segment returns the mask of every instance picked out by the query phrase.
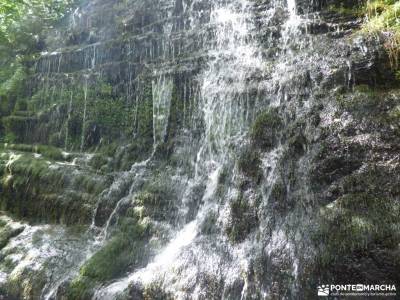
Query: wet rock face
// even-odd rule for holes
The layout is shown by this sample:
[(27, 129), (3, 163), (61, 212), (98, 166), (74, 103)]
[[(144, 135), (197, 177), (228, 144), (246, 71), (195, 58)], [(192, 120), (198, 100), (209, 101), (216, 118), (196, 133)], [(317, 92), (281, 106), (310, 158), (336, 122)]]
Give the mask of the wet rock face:
[[(372, 281), (398, 283), (399, 278), (392, 268), (398, 265), (398, 234), (390, 227), (397, 223), (399, 191), (397, 187), (398, 175), (398, 133), (389, 119), (398, 104), (397, 90), (387, 89), (372, 89), (367, 86), (358, 86), (350, 93), (337, 96), (338, 109), (335, 114), (337, 118), (337, 126), (331, 126), (323, 141), (324, 149), (318, 155), (313, 163), (315, 176), (312, 180), (317, 187), (319, 203), (327, 203), (323, 216), (324, 220), (321, 226), (323, 232), (330, 231), (329, 237), (322, 246), (320, 255), (322, 267), (331, 271), (320, 274), (325, 278), (331, 278), (339, 282)], [(336, 244), (339, 239), (342, 246)], [(339, 238), (342, 233), (346, 236)]]
[[(171, 299), (178, 298), (221, 299), (315, 298), (317, 284), (325, 283), (399, 283), (399, 192), (399, 91), (381, 37), (367, 37), (356, 33), (362, 21), (352, 14), (342, 15), (331, 8), (340, 4), (349, 9), (357, 5), (358, 1), (278, 1), (140, 0), (123, 1), (97, 0), (83, 4), (46, 39), (47, 47), (35, 64), (29, 84), (27, 102), (2, 121), (12, 143), (0, 151), (1, 208), (18, 219), (53, 224), (44, 226), (0, 225), (0, 258), (0, 291), (11, 297), (33, 299)], [(77, 224), (86, 225), (85, 230), (71, 233), (63, 230)], [(38, 264), (32, 263), (30, 254), (37, 259)], [(14, 288), (24, 284), (24, 292)], [(65, 244), (73, 239), (73, 248)]]

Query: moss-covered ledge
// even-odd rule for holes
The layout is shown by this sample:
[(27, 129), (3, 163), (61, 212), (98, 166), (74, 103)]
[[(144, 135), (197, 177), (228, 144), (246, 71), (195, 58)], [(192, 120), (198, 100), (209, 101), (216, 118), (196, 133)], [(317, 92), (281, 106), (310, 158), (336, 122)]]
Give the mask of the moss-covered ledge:
[(17, 217), (35, 222), (45, 222), (69, 224), (86, 224), (91, 222), (93, 207), (95, 206), (97, 197), (106, 185), (106, 178), (93, 174), (90, 169), (84, 171), (74, 164), (67, 161), (56, 162), (49, 157), (59, 157), (59, 153), (53, 149), (42, 148), (41, 154), (3, 149), (0, 153), (0, 209)]

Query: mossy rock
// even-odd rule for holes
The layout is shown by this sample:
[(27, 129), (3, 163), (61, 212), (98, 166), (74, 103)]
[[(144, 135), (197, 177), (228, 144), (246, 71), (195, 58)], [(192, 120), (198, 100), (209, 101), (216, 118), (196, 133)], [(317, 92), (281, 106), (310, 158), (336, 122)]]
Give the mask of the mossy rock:
[(144, 251), (147, 239), (149, 236), (149, 225), (140, 223), (137, 219), (129, 218), (123, 218), (118, 225), (117, 231), (109, 241), (93, 256), (85, 263), (80, 272), (81, 276), (90, 278), (95, 281), (102, 282), (118, 277), (134, 266), (140, 265), (147, 260), (149, 254), (148, 251)]
[(107, 165), (108, 161), (109, 161), (108, 158), (101, 154), (96, 154), (90, 159), (89, 164), (89, 166), (96, 170), (101, 170), (103, 166)]
[(0, 205), (2, 210), (9, 212), (20, 218), (24, 218), (35, 221), (41, 221), (54, 222), (68, 224), (83, 224), (91, 221), (92, 214), (92, 210), (96, 200), (96, 196), (104, 189), (105, 179), (101, 177), (97, 177), (90, 173), (76, 172), (70, 172), (76, 167), (66, 166), (60, 167), (40, 157), (34, 157), (32, 154), (20, 153), (18, 154), (11, 154), (7, 164), (3, 166), (0, 184)]
[(0, 220), (0, 250), (7, 245), (10, 239), (19, 235), (25, 228), (24, 226), (18, 226), (16, 227), (8, 226), (7, 222), (1, 219)]
[(40, 299), (42, 292), (47, 280), (45, 272), (42, 270), (33, 270), (29, 268), (25, 268), (10, 278), (3, 287), (8, 297), (10, 297), (6, 299)]
[(143, 208), (141, 218), (146, 217), (150, 217), (157, 220), (164, 220), (173, 219), (173, 216), (177, 213), (177, 208), (174, 203), (174, 192), (170, 186), (168, 186), (169, 182), (161, 182), (158, 180), (143, 187), (141, 192), (135, 197), (134, 202), (136, 206)]
[[(395, 254), (400, 240), (400, 235), (397, 229), (400, 223), (400, 206), (398, 202), (392, 199), (365, 193), (354, 193), (345, 195), (323, 208), (319, 224), (313, 238), (319, 251), (317, 258), (317, 268), (322, 277), (344, 281), (351, 280), (348, 282), (375, 279), (368, 275), (375, 268), (377, 282), (387, 281), (392, 282), (400, 279), (398, 272), (392, 267), (400, 265), (400, 253)], [(390, 262), (384, 260), (390, 258)], [(388, 264), (388, 267), (381, 267)]]
[(130, 170), (133, 164), (137, 162), (143, 161), (149, 157), (151, 153), (153, 145), (153, 140), (139, 138), (131, 143), (125, 146), (115, 149), (114, 158), (111, 163), (112, 167), (116, 170), (120, 170), (125, 171)]
[(279, 132), (283, 125), (282, 119), (277, 108), (270, 108), (270, 109), (260, 114), (256, 119), (251, 129), (250, 134), (252, 142), (255, 146), (263, 150), (269, 150), (277, 144), (279, 137)]
[(151, 228), (149, 223), (142, 222), (136, 218), (126, 217), (121, 217), (112, 233), (112, 237), (108, 240), (102, 248), (97, 252), (81, 267), (79, 275), (61, 289), (61, 299), (77, 299), (82, 300), (91, 299), (96, 287), (107, 281), (120, 277), (128, 271), (134, 268), (143, 266), (147, 263), (151, 253), (146, 249), (146, 245), (151, 235)]
[(289, 204), (288, 201), (287, 196), (287, 188), (284, 183), (280, 180), (278, 180), (273, 186), (271, 192), (269, 200), (269, 202), (276, 211), (281, 212), (281, 213), (286, 211), (292, 207), (290, 202)]
[(8, 140), (7, 142), (11, 142), (20, 143), (26, 141), (37, 123), (37, 118), (33, 117), (13, 116), (10, 116), (2, 118), (2, 123), (4, 127), (6, 135), (9, 137), (13, 136), (12, 140)]
[(80, 275), (74, 279), (70, 282), (60, 288), (57, 295), (60, 299), (65, 300), (73, 299), (80, 300), (91, 300), (95, 291), (96, 283), (93, 279), (85, 276)]
[(58, 161), (64, 160), (64, 156), (61, 150), (58, 148), (52, 146), (44, 145), (40, 145), (18, 144), (8, 144), (4, 147), (7, 149), (17, 151), (28, 152), (40, 154), (47, 158), (51, 160), (60, 160)]
[(143, 300), (172, 300), (174, 299), (173, 295), (165, 291), (159, 283), (155, 282), (148, 285), (144, 287), (143, 296)]
[(200, 230), (202, 234), (209, 235), (213, 234), (218, 232), (218, 216), (215, 212), (211, 212), (207, 214), (200, 226)]
[(241, 153), (238, 160), (238, 167), (240, 171), (248, 177), (252, 179), (255, 183), (259, 183), (263, 175), (261, 167), (261, 163), (260, 155), (258, 151), (250, 147), (246, 147)]
[(230, 213), (231, 219), (225, 230), (231, 242), (235, 243), (243, 241), (247, 236), (258, 224), (258, 218), (257, 214), (256, 209), (249, 204), (248, 200), (243, 197), (243, 195), (239, 195), (237, 198), (230, 202)]

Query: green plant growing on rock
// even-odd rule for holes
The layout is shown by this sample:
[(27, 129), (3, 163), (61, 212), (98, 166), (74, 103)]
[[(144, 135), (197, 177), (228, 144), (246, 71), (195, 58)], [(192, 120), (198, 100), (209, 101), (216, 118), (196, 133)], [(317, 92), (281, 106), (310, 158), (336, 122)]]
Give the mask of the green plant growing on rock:
[(155, 282), (145, 286), (143, 293), (143, 300), (171, 300), (175, 298), (169, 293), (165, 291), (160, 283)]
[(18, 217), (36, 221), (45, 221), (69, 224), (79, 223), (82, 224), (87, 223), (91, 219), (92, 205), (94, 204), (95, 198), (104, 188), (105, 181), (100, 178), (90, 175), (81, 173), (72, 175), (64, 169), (56, 167), (49, 161), (41, 157), (35, 157), (31, 154), (21, 153), (15, 154), (8, 154), (0, 164), (2, 176), (0, 182), (0, 205), (1, 209), (13, 214)]
[(14, 227), (10, 226), (9, 227), (7, 223), (0, 219), (1, 223), (0, 224), (0, 250), (5, 246), (6, 246), (10, 239), (20, 234), (24, 229), (24, 227), (22, 226)]
[(370, 33), (377, 33), (386, 32), (386, 40), (385, 47), (388, 53), (391, 65), (394, 70), (399, 69), (400, 47), (400, 2), (392, 0), (374, 0), (372, 1), (368, 1), (365, 7), (365, 11), (367, 16), (367, 20), (363, 26), (363, 31)]
[(118, 277), (134, 266), (138, 266), (147, 260), (150, 253), (144, 251), (146, 242), (150, 235), (151, 229), (149, 223), (141, 222), (138, 218), (132, 217), (123, 217), (118, 223), (114, 233), (111, 239), (81, 267), (79, 276), (74, 279), (67, 288), (66, 294), (73, 299), (91, 299), (93, 292), (93, 288), (100, 283)]
[(25, 152), (30, 152), (43, 155), (45, 157), (51, 160), (64, 160), (64, 156), (61, 150), (55, 147), (44, 145), (38, 145), (18, 144), (7, 144), (4, 149)]
[(246, 200), (241, 193), (238, 197), (230, 202), (230, 211), (231, 219), (228, 225), (225, 229), (230, 241), (233, 243), (237, 243), (243, 241), (246, 237), (258, 224), (258, 218), (257, 213), (255, 208), (251, 206), (247, 198)]
[(146, 185), (139, 194), (135, 197), (134, 201), (137, 206), (142, 208), (142, 214), (141, 218), (146, 217), (144, 216), (153, 218), (157, 220), (165, 220), (170, 217), (176, 213), (176, 208), (173, 203), (173, 199), (174, 195), (173, 190), (168, 186), (168, 182), (163, 182), (159, 180), (152, 183)]
[(283, 125), (283, 122), (280, 116), (277, 108), (271, 108), (266, 111), (260, 114), (256, 119), (251, 129), (250, 134), (251, 139), (253, 144), (257, 147), (263, 150), (270, 150), (278, 141), (278, 137), (279, 131)]
[(138, 224), (136, 219), (124, 219), (121, 227), (115, 235), (108, 241), (106, 245), (95, 254), (81, 269), (81, 275), (91, 278), (100, 282), (114, 278), (122, 274), (134, 263), (142, 259), (144, 243), (142, 242), (148, 233), (148, 228), (146, 225)]
[(361, 5), (355, 5), (353, 1), (343, 1), (345, 2), (335, 3), (328, 6), (328, 11), (342, 15), (349, 16), (354, 16), (358, 17), (363, 16), (364, 12), (364, 11)]
[(259, 182), (262, 176), (261, 162), (260, 155), (256, 150), (249, 148), (251, 147), (246, 147), (241, 153), (238, 160), (238, 167), (240, 171), (244, 174), (249, 177), (257, 183)]
[[(335, 275), (335, 268), (345, 264), (361, 264), (366, 263), (359, 261), (361, 252), (363, 258), (372, 257), (377, 253), (383, 253), (389, 249), (395, 249), (400, 241), (400, 237), (396, 229), (399, 225), (399, 221), (398, 217), (400, 212), (399, 204), (389, 198), (365, 193), (348, 193), (322, 209), (321, 215), (322, 219), (314, 237), (316, 241), (320, 244), (320, 252), (318, 257), (321, 268), (326, 268), (331, 269), (331, 273)], [(355, 270), (359, 267), (352, 265), (347, 266)], [(344, 277), (350, 275), (340, 274)], [(389, 255), (385, 258), (389, 260)]]

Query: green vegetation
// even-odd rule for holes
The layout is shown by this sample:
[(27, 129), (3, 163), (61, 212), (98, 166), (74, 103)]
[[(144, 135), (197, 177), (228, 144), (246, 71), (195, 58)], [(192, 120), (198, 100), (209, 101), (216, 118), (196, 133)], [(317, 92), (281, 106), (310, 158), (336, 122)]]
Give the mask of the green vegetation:
[(254, 145), (264, 150), (268, 150), (272, 148), (276, 144), (278, 140), (278, 130), (282, 127), (283, 123), (277, 108), (271, 108), (266, 111), (260, 114), (256, 119), (251, 129), (251, 139)]
[[(95, 200), (97, 195), (104, 189), (104, 180), (89, 174), (80, 173), (74, 174), (72, 179), (70, 169), (60, 168), (50, 162), (44, 157), (35, 157), (30, 153), (20, 152), (16, 154), (3, 153), (1, 157), (0, 164), (0, 208), (17, 216), (23, 218), (31, 219), (36, 221), (43, 220), (51, 222), (59, 222), (67, 224), (84, 224), (91, 220), (92, 212), (92, 205)], [(44, 147), (42, 151), (45, 155), (54, 156), (58, 153)], [(30, 148), (26, 145), (21, 148)]]
[(10, 239), (20, 234), (24, 229), (24, 227), (23, 226), (17, 227), (12, 227), (7, 225), (7, 222), (6, 222), (1, 219), (0, 220), (0, 250), (6, 245)]
[(346, 3), (346, 1), (345, 1), (338, 3), (332, 4), (328, 7), (328, 11), (336, 13), (341, 15), (348, 16), (355, 16), (360, 17), (364, 15), (364, 11), (362, 6), (360, 5), (354, 5), (351, 1), (347, 1), (351, 3)]
[(208, 213), (201, 224), (201, 225), (200, 229), (202, 234), (209, 235), (214, 233), (217, 232), (218, 215), (214, 212), (209, 212), (211, 213)]
[(145, 261), (150, 254), (148, 251), (145, 251), (146, 242), (150, 234), (151, 227), (148, 223), (140, 221), (137, 217), (130, 215), (119, 219), (117, 226), (112, 238), (82, 266), (79, 276), (74, 279), (70, 284), (67, 291), (68, 299), (91, 299), (94, 287), (100, 283), (117, 277), (122, 275), (128, 270), (138, 265), (139, 262)]
[[(43, 143), (59, 147), (63, 147), (69, 150), (85, 150), (100, 146), (109, 145), (112, 141), (132, 136), (135, 128), (135, 118), (137, 113), (139, 118), (142, 117), (140, 110), (129, 103), (123, 98), (114, 95), (111, 85), (98, 78), (91, 78), (89, 82), (80, 83), (70, 82), (66, 83), (60, 82), (54, 82), (51, 86), (38, 90), (32, 98), (28, 100), (27, 105), (28, 111), (35, 115), (41, 115), (37, 119), (43, 122), (31, 125), (31, 130), (36, 133), (41, 138)], [(48, 124), (41, 124), (46, 120)], [(14, 111), (13, 118), (16, 113)], [(58, 91), (53, 93), (53, 90)]]
[(364, 193), (350, 194), (344, 196), (325, 208), (322, 215), (325, 219), (323, 225), (319, 230), (316, 239), (320, 243), (326, 246), (321, 252), (320, 260), (323, 265), (328, 265), (335, 264), (335, 260), (341, 260), (345, 254), (347, 256), (358, 251), (368, 251), (379, 245), (385, 248), (395, 248), (399, 241), (400, 237), (396, 229), (399, 222), (398, 218), (400, 210), (398, 203), (389, 199), (376, 196)]
[(138, 219), (132, 218), (123, 218), (120, 222), (119, 227), (117, 231), (104, 247), (99, 250), (81, 269), (81, 275), (102, 282), (117, 277), (125, 272), (130, 267), (146, 255), (143, 249), (145, 245), (143, 241), (149, 235), (149, 225), (146, 223), (141, 223)]
[(253, 149), (249, 148), (251, 147), (246, 147), (241, 153), (238, 160), (238, 167), (241, 172), (252, 179), (257, 183), (259, 182), (262, 176), (261, 161), (259, 153)]
[(161, 284), (155, 282), (145, 286), (143, 293), (143, 300), (173, 300), (174, 298), (172, 295), (164, 290)]
[(273, 206), (274, 209), (279, 212), (283, 212), (287, 211), (288, 208), (290, 208), (288, 203), (287, 200), (287, 188), (281, 180), (278, 180), (274, 185), (272, 188), (270, 197), (269, 201)]
[(48, 26), (65, 15), (74, 3), (74, 1), (70, 0), (59, 1), (55, 0), (2, 0), (0, 10), (0, 40), (2, 44), (6, 43), (10, 45), (23, 38), (26, 39), (28, 38), (33, 39), (35, 34), (39, 34)]
[(371, 0), (366, 3), (365, 9), (367, 16), (367, 20), (363, 26), (363, 31), (370, 33), (375, 33), (386, 32), (387, 38), (385, 46), (388, 52), (392, 68), (396, 71), (399, 67), (400, 49), (400, 2), (393, 0)]
[[(362, 278), (354, 278), (355, 275), (363, 277), (366, 270), (374, 269), (374, 266), (386, 264), (394, 267), (386, 269), (388, 278), (396, 278), (398, 274), (397, 270), (399, 266), (399, 254), (397, 250), (400, 241), (399, 226), (400, 206), (396, 198), (398, 191), (395, 179), (391, 180), (393, 172), (381, 166), (372, 164), (365, 166), (364, 171), (354, 173), (343, 178), (341, 184), (342, 195), (329, 204), (321, 208), (319, 221), (314, 231), (313, 238), (318, 250), (317, 269), (322, 270), (329, 270), (329, 275), (333, 278), (338, 276), (344, 280), (353, 279), (362, 280)], [(350, 273), (345, 273), (347, 268)]]
[(65, 292), (67, 298), (65, 299), (71, 299), (88, 300), (92, 299), (93, 294), (93, 290), (96, 285), (96, 282), (92, 279), (88, 277), (80, 275), (79, 275), (68, 285), (66, 293)]
[[(166, 220), (167, 216), (169, 217), (173, 216), (175, 207), (172, 205), (173, 191), (170, 185), (162, 178), (157, 177), (147, 183), (141, 188), (141, 192), (134, 196), (130, 204), (119, 217), (114, 225), (110, 227), (110, 238), (102, 248), (96, 253), (82, 266), (79, 276), (72, 281), (67, 290), (68, 299), (90, 299), (95, 287), (105, 281), (117, 278), (133, 268), (139, 267), (146, 262), (152, 253), (145, 249), (148, 244), (150, 238), (155, 232), (152, 226), (151, 219), (160, 220)], [(145, 287), (144, 295), (152, 293), (154, 287)]]
[(5, 115), (10, 112), (18, 99), (24, 96), (24, 80), (28, 70), (29, 61), (37, 55), (43, 47), (44, 43), (44, 35), (54, 24), (68, 13), (74, 4), (74, 0), (59, 1), (57, 0), (1, 0), (0, 7), (0, 104), (0, 116)]
[(168, 183), (162, 179), (156, 179), (156, 181), (149, 183), (142, 188), (141, 192), (137, 195), (134, 200), (136, 205), (141, 208), (140, 213), (140, 218), (147, 216), (157, 220), (165, 220), (172, 217), (176, 211), (176, 207), (174, 207), (173, 203), (174, 197), (174, 193)]
[(245, 199), (241, 193), (237, 198), (230, 202), (230, 213), (231, 219), (228, 225), (225, 229), (230, 241), (233, 243), (242, 242), (246, 237), (258, 224), (258, 218), (257, 214), (256, 209), (249, 204), (248, 199)]
[(29, 152), (43, 155), (44, 157), (49, 159), (52, 160), (64, 160), (65, 158), (60, 149), (55, 147), (44, 145), (38, 145), (18, 144), (5, 144), (3, 149), (10, 150), (11, 150), (23, 152)]

